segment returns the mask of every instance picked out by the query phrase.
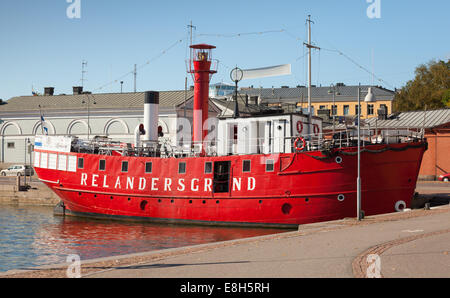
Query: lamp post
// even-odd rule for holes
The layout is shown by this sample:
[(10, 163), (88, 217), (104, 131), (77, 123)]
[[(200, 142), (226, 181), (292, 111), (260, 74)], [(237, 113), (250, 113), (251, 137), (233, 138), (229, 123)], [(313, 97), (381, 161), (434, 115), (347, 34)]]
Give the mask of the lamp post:
[[(361, 110), (361, 106), (360, 102), (361, 98), (361, 85), (359, 82), (358, 91), (358, 102), (357, 125), (358, 139), (357, 152), (358, 156), (357, 161), (357, 217), (358, 221), (362, 220), (363, 216), (362, 217), (361, 202), (361, 186), (360, 167), (361, 161), (360, 140), (361, 140), (360, 135), (360, 130)], [(364, 100), (366, 102), (371, 102), (375, 101), (375, 97), (373, 93), (372, 92), (372, 88), (368, 88), (367, 94)]]

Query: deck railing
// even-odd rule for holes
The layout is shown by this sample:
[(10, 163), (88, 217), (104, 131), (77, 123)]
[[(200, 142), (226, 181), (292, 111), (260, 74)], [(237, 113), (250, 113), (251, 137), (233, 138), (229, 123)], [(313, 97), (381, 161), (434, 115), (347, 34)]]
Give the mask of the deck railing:
[[(305, 147), (300, 151), (307, 151), (326, 150), (335, 148), (354, 147), (358, 145), (358, 134), (356, 129), (346, 129), (341, 131), (308, 135), (302, 135), (303, 140), (297, 136), (291, 137), (285, 137), (259, 138), (255, 140), (247, 139), (248, 143), (245, 150), (240, 150), (239, 145), (230, 140), (230, 145), (225, 155), (244, 154), (259, 154), (292, 153), (298, 151), (298, 147), (299, 140), (302, 146), (305, 140)], [(191, 146), (175, 146), (167, 139), (161, 142), (157, 142), (149, 143), (145, 146), (136, 147), (130, 143), (119, 142), (106, 138), (95, 138), (89, 141), (85, 141), (78, 139), (74, 139), (72, 143), (72, 152), (89, 153), (105, 155), (139, 156), (158, 157), (168, 158), (173, 157), (179, 158), (184, 157), (209, 156), (217, 156), (217, 143), (212, 146), (209, 142), (202, 153), (202, 143), (191, 144)], [(408, 129), (402, 130), (382, 130), (370, 128), (365, 128), (360, 130), (360, 144), (363, 148), (368, 145), (416, 142), (424, 139), (424, 129), (412, 130)]]

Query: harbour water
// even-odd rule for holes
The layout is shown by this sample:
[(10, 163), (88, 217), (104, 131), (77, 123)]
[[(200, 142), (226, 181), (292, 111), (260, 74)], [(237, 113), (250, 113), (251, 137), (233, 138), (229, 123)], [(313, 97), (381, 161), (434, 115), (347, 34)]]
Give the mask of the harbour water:
[(286, 230), (273, 229), (235, 228), (195, 226), (163, 225), (85, 219), (79, 218), (53, 216), (53, 209), (49, 207), (32, 207), (0, 206), (0, 272), (16, 269), (22, 269), (51, 264), (64, 263), (68, 255), (75, 254), (79, 255), (82, 260), (126, 254), (214, 242), (285, 232)]

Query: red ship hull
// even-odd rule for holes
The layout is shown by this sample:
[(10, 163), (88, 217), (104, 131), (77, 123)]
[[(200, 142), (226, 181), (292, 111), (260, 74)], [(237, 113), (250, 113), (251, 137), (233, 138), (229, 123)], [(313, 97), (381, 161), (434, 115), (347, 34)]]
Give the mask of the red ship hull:
[[(357, 164), (356, 147), (332, 149), (326, 157), (319, 151), (267, 155), (259, 154), (232, 156), (173, 158), (110, 156), (78, 153), (61, 153), (36, 150), (37, 158), (42, 154), (57, 155), (58, 164), (70, 157), (84, 160), (72, 171), (62, 171), (46, 164), (34, 165), (40, 179), (50, 187), (63, 201), (65, 214), (69, 215), (158, 222), (238, 226), (245, 225), (276, 227), (294, 227), (302, 224), (356, 217), (356, 190)], [(409, 208), (415, 189), (419, 170), (423, 154), (426, 149), (426, 142), (365, 146), (361, 155), (361, 207), (365, 215), (371, 215), (395, 212), (399, 202), (404, 201), (403, 207)], [(122, 172), (122, 161), (128, 161), (128, 171)], [(185, 163), (185, 173), (179, 173), (180, 163)], [(100, 160), (104, 160), (105, 170), (99, 170)], [(146, 173), (146, 164), (151, 163), (151, 173)], [(210, 163), (210, 169), (205, 170), (205, 163)], [(266, 160), (273, 160), (273, 168), (270, 163)], [(225, 166), (225, 171), (218, 169)]]

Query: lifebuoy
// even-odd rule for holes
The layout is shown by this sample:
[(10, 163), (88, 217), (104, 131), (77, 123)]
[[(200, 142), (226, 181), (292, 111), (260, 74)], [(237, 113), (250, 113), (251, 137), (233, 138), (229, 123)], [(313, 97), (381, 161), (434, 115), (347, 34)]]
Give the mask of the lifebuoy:
[(400, 200), (396, 202), (395, 207), (395, 211), (400, 212), (404, 211), (404, 210), (406, 207), (406, 203), (404, 201)]
[(300, 135), (302, 133), (303, 129), (303, 123), (301, 121), (297, 121), (297, 131)]
[[(301, 151), (306, 147), (306, 143), (304, 139), (305, 138), (299, 137), (298, 137), (294, 143), (294, 146), (297, 151)], [(302, 146), (300, 148), (299, 145), (300, 140), (302, 142)]]
[(315, 124), (313, 126), (314, 134), (317, 135), (321, 132), (320, 131), (319, 125)]

